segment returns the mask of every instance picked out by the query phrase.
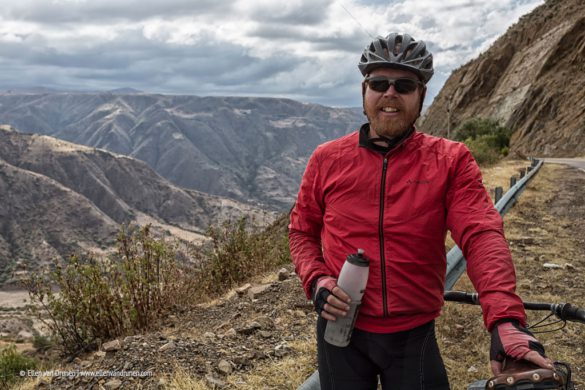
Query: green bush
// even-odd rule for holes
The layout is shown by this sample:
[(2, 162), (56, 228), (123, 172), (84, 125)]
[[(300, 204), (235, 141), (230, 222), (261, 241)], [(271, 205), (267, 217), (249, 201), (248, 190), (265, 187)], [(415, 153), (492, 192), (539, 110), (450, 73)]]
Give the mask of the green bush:
[(35, 334), (33, 340), (33, 345), (35, 349), (39, 352), (45, 352), (49, 350), (53, 345), (52, 341), (48, 337), (37, 334)]
[(512, 134), (511, 130), (501, 125), (497, 120), (481, 118), (473, 118), (466, 121), (456, 129), (456, 133), (455, 140), (466, 143), (479, 165), (487, 165), (495, 163), (508, 154), (510, 138)]
[(185, 310), (207, 298), (214, 297), (255, 275), (261, 274), (279, 265), (290, 262), (286, 229), (288, 218), (284, 216), (264, 231), (252, 227), (247, 218), (229, 222), (208, 229), (209, 242), (192, 250), (192, 259), (187, 258), (180, 262), (181, 254), (176, 247), (152, 237), (148, 226), (131, 232), (124, 230), (119, 234), (117, 253), (108, 259), (98, 260), (89, 255), (74, 255), (65, 264), (55, 264), (54, 269), (45, 275), (31, 276), (25, 283), (37, 315), (51, 330), (52, 337), (66, 355), (72, 355), (95, 349), (100, 342), (157, 327), (161, 319), (171, 312)]
[(244, 217), (236, 221), (227, 221), (217, 227), (208, 228), (207, 234), (211, 239), (211, 243), (198, 249), (194, 256), (200, 258), (200, 267), (197, 274), (197, 285), (199, 286), (201, 295), (208, 297), (216, 296), (253, 276), (269, 271), (280, 265), (290, 263), (290, 257), (288, 247), (288, 238), (286, 234), (286, 224), (288, 220), (287, 216), (283, 216), (272, 225), (263, 231), (253, 228), (248, 218)]
[(65, 264), (56, 264), (53, 271), (44, 276), (33, 276), (25, 282), (32, 302), (38, 303), (41, 309), (35, 309), (39, 318), (43, 319), (65, 354), (75, 355), (80, 352), (94, 349), (100, 341), (105, 341), (122, 335), (135, 333), (157, 326), (162, 317), (177, 306), (184, 305), (189, 299), (189, 272), (175, 261), (175, 251), (167, 244), (151, 237), (149, 226), (129, 232), (123, 229), (118, 236), (118, 251), (113, 257), (100, 261), (90, 256), (73, 255)]
[(16, 345), (12, 344), (0, 350), (0, 388), (4, 389), (9, 388), (9, 386), (17, 381), (21, 378), (20, 372), (37, 368), (37, 362), (33, 359), (25, 356), (16, 351)]

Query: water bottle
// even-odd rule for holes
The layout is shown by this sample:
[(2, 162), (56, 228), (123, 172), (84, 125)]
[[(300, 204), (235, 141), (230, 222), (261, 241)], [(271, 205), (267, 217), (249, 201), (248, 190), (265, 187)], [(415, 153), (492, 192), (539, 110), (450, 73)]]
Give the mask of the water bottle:
[(359, 306), (367, 284), (369, 269), (369, 260), (364, 257), (364, 251), (359, 248), (357, 254), (352, 254), (348, 256), (341, 270), (337, 283), (337, 285), (347, 293), (351, 299), (349, 313), (344, 317), (337, 316), (336, 321), (328, 321), (325, 332), (324, 339), (331, 344), (340, 347), (344, 347), (349, 344), (351, 336), (358, 313)]

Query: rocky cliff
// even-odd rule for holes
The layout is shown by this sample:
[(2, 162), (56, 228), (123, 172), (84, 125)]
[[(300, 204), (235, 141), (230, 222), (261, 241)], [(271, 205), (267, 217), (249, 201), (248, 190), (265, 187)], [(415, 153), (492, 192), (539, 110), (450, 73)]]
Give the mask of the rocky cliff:
[(549, 0), (529, 14), (524, 16), (480, 56), (453, 72), (427, 112), (421, 128), (429, 133), (446, 136), (450, 111), (451, 131), (465, 120), (472, 117), (485, 117), (496, 118), (515, 131), (511, 143), (511, 149), (521, 155), (558, 156), (585, 156), (585, 53), (585, 3), (581, 0)]
[(0, 120), (26, 132), (49, 135), (75, 143), (104, 149), (137, 158), (145, 162), (159, 174), (178, 186), (197, 190), (285, 211), (292, 205), (308, 158), (318, 144), (354, 130), (364, 120), (360, 110), (331, 108), (283, 99), (229, 97), (168, 96), (138, 93), (8, 93), (0, 94)]
[(274, 216), (257, 208), (231, 200), (176, 187), (158, 175), (142, 161), (98, 149), (81, 146), (46, 136), (25, 134), (0, 126), (0, 282), (9, 277), (11, 272), (26, 266), (32, 269), (55, 258), (64, 258), (75, 252), (88, 250), (99, 253), (109, 250), (121, 225), (136, 222), (141, 224), (152, 223), (155, 229), (164, 234), (191, 241), (204, 239), (202, 234), (209, 225), (246, 215), (256, 216), (259, 223), (271, 221)]

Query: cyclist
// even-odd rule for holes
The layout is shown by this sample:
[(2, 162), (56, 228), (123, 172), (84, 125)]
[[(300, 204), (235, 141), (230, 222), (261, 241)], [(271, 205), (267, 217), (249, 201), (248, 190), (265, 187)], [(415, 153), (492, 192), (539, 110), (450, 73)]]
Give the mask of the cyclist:
[[(303, 177), (296, 203), (290, 214), (289, 235), (291, 255), (307, 297), (313, 300), (318, 313), (317, 334), (319, 374), (322, 389), (375, 389), (379, 378), (384, 389), (449, 389), (448, 380), (436, 341), (434, 319), (439, 316), (442, 305), (446, 266), (444, 240), (448, 229), (466, 257), (468, 274), (480, 296), (485, 325), (492, 334), (491, 363), (494, 374), (499, 374), (504, 358), (525, 359), (543, 367), (552, 368), (541, 344), (525, 329), (526, 320), (522, 302), (515, 293), (515, 273), (509, 249), (504, 236), (502, 221), (483, 185), (480, 171), (470, 152), (463, 144), (423, 134), (414, 125), (421, 112), (427, 84), (433, 74), (433, 59), (424, 42), (405, 34), (392, 34), (374, 39), (363, 51), (358, 67), (364, 77), (362, 84), (363, 110), (369, 121), (355, 132), (319, 146), (310, 158)], [(335, 282), (347, 254), (354, 252), (362, 247), (370, 261), (369, 279), (350, 344), (345, 349), (329, 345), (323, 338), (326, 322), (347, 314), (349, 297)]]

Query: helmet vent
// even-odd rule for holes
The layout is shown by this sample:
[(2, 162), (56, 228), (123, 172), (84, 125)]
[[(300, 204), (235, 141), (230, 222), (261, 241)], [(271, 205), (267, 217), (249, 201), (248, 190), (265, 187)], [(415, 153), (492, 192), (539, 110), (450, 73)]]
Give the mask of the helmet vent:
[(402, 38), (401, 36), (397, 36), (395, 42), (393, 52), (394, 56), (397, 56), (399, 53), (402, 46)]

